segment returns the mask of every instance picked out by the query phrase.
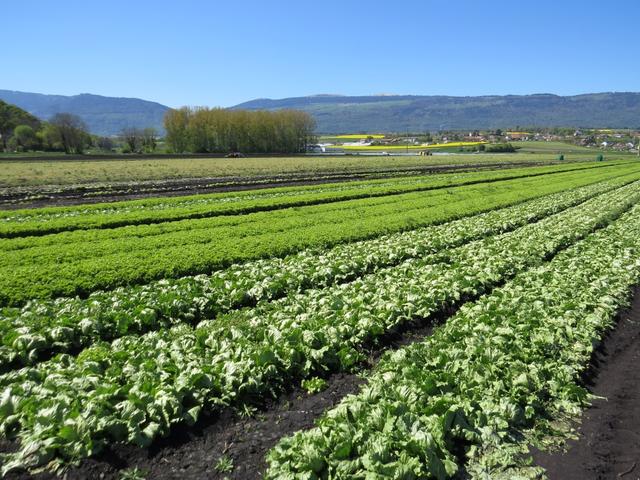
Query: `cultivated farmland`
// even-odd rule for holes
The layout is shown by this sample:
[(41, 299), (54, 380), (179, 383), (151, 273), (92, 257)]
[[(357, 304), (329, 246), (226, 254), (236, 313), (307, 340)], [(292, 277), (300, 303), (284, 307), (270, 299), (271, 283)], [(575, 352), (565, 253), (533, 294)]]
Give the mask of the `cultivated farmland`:
[(400, 168), (383, 178), (266, 188), (100, 203), (0, 211), (0, 467), (5, 478), (211, 478), (332, 479), (495, 477), (536, 476), (543, 471), (527, 462), (530, 444), (542, 448), (563, 441), (592, 398), (584, 383), (597, 344), (612, 329), (640, 279), (640, 161), (630, 158), (613, 161), (591, 161), (430, 173)]

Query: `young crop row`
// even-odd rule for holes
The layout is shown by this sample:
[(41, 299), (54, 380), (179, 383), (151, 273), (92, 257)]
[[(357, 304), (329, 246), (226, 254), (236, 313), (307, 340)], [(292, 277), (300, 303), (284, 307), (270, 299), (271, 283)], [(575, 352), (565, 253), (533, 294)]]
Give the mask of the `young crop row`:
[[(315, 428), (284, 439), (269, 453), (267, 479), (338, 478), (450, 478), (458, 472), (461, 446), (466, 446), (467, 468), (476, 478), (492, 478), (524, 460), (527, 450), (513, 448), (514, 430), (534, 427), (545, 419), (579, 413), (588, 398), (588, 392), (579, 385), (579, 374), (587, 365), (596, 343), (619, 309), (626, 302), (631, 288), (640, 281), (640, 207), (636, 207), (619, 221), (558, 255), (549, 263), (523, 273), (491, 294), (465, 306), (430, 338), (386, 355), (359, 394), (348, 397), (318, 420)], [(523, 478), (512, 471), (506, 478)]]
[(505, 234), (473, 242), (441, 254), (439, 258), (413, 259), (349, 283), (307, 292), (200, 323), (195, 329), (185, 324), (136, 336), (124, 336), (110, 344), (98, 343), (82, 352), (77, 358), (63, 354), (43, 363), (0, 375), (0, 430), (6, 437), (19, 439), (19, 449), (2, 457), (4, 471), (21, 466), (32, 467), (52, 461), (73, 461), (96, 452), (109, 442), (126, 442), (145, 446), (179, 422), (194, 423), (203, 409), (211, 411), (226, 405), (262, 400), (281, 391), (294, 381), (329, 370), (347, 369), (363, 358), (360, 349), (400, 323), (426, 318), (467, 296), (474, 296), (521, 270), (544, 261), (549, 256), (621, 215), (640, 199), (640, 182), (595, 198), (563, 212)]
[[(8, 262), (6, 255), (19, 255), (21, 250), (46, 254), (47, 248), (54, 249), (65, 244), (65, 250), (73, 250), (77, 259), (89, 254), (83, 251), (88, 243), (102, 255), (126, 238), (137, 242), (126, 247), (143, 247), (149, 241), (161, 242), (166, 245), (176, 245), (188, 242), (190, 237), (199, 236), (209, 241), (216, 232), (212, 229), (241, 228), (250, 229), (240, 234), (247, 235), (265, 231), (263, 226), (252, 230), (248, 227), (266, 223), (271, 232), (286, 228), (289, 221), (296, 229), (333, 218), (339, 221), (345, 210), (357, 212), (358, 216), (382, 214), (401, 211), (407, 209), (450, 203), (472, 195), (488, 195), (519, 187), (536, 191), (537, 186), (551, 184), (555, 185), (576, 182), (581, 185), (640, 172), (640, 165), (635, 163), (602, 171), (593, 169), (559, 173), (552, 176), (529, 177), (521, 179), (502, 180), (488, 183), (456, 186), (424, 192), (408, 192), (403, 194), (343, 201), (264, 212), (165, 222), (159, 224), (133, 225), (110, 229), (90, 229), (33, 237), (0, 239), (0, 251), (5, 253), (0, 261)], [(11, 263), (15, 264), (19, 257), (11, 257)]]
[[(44, 256), (64, 244), (66, 250), (72, 249), (63, 259), (81, 259), (91, 255), (94, 251), (100, 254), (114, 253), (121, 249), (120, 244), (123, 239), (130, 242), (127, 247), (143, 248), (154, 243), (170, 246), (214, 241), (218, 230), (233, 229), (245, 229), (246, 231), (238, 230), (243, 236), (264, 233), (276, 232), (290, 228), (301, 228), (323, 222), (329, 222), (332, 217), (339, 221), (345, 210), (355, 210), (361, 215), (376, 215), (399, 211), (402, 204), (406, 202), (410, 208), (420, 208), (430, 204), (435, 206), (460, 199), (468, 191), (474, 191), (474, 185), (430, 192), (415, 192), (399, 195), (356, 200), (249, 214), (186, 220), (157, 224), (121, 227), (113, 229), (76, 231), (44, 236), (0, 240), (0, 248), (7, 255), (13, 255), (11, 261), (19, 260), (21, 255), (37, 255)], [(4, 257), (0, 261), (7, 263)]]
[(576, 205), (588, 199), (621, 186), (629, 180), (625, 177), (546, 196), (517, 205), (438, 225), (363, 241), (338, 245), (327, 251), (308, 250), (283, 258), (264, 259), (233, 266), (209, 275), (163, 280), (149, 284), (93, 293), (87, 299), (63, 297), (53, 300), (32, 300), (21, 308), (6, 307), (0, 311), (0, 372), (12, 365), (27, 365), (37, 362), (43, 353), (66, 352), (87, 346), (98, 340), (110, 340), (126, 334), (145, 332), (183, 322), (192, 323), (265, 300), (269, 300), (310, 288), (320, 288), (349, 281), (378, 269), (394, 265), (410, 258), (418, 258), (486, 236), (505, 232)]
[[(8, 238), (35, 235), (41, 235), (81, 229), (106, 228), (153, 223), (169, 222), (179, 220), (241, 214), (299, 206), (336, 202), (346, 200), (390, 195), (465, 184), (480, 181), (490, 181), (493, 177), (478, 173), (462, 175), (440, 175), (433, 177), (412, 177), (408, 179), (361, 182), (353, 182), (305, 187), (274, 188), (261, 191), (252, 190), (247, 192), (219, 193), (207, 195), (145, 200), (83, 206), (25, 210), (5, 213), (5, 217), (0, 219), (0, 237)], [(477, 177), (470, 180), (468, 176)]]
[[(523, 179), (453, 188), (434, 192), (397, 195), (393, 203), (383, 198), (341, 202), (341, 209), (334, 204), (213, 219), (184, 221), (167, 224), (125, 227), (119, 229), (69, 232), (30, 239), (32, 247), (3, 252), (0, 262), (0, 305), (20, 305), (30, 299), (89, 294), (96, 290), (202, 273), (208, 273), (235, 263), (259, 258), (290, 255), (305, 248), (324, 247), (438, 223), (505, 206), (578, 186), (595, 183), (600, 175), (588, 171), (555, 175), (553, 183), (548, 177)], [(640, 172), (623, 169), (611, 170), (610, 178), (626, 174), (636, 179)], [(28, 239), (0, 240), (0, 245), (20, 243)], [(181, 224), (178, 231), (160, 233), (164, 230), (176, 228), (173, 223)], [(70, 237), (79, 237), (75, 243), (65, 243)], [(203, 222), (211, 227), (204, 229)], [(227, 223), (219, 228), (213, 226)]]
[(72, 230), (98, 228), (112, 228), (121, 226), (174, 221), (184, 219), (231, 215), (283, 208), (387, 195), (504, 179), (551, 174), (574, 170), (611, 168), (613, 165), (591, 164), (523, 168), (503, 171), (475, 172), (380, 180), (375, 180), (300, 187), (286, 187), (259, 191), (239, 192), (182, 197), (170, 199), (154, 199), (74, 207), (59, 207), (8, 212), (0, 212), (0, 238), (40, 235)]

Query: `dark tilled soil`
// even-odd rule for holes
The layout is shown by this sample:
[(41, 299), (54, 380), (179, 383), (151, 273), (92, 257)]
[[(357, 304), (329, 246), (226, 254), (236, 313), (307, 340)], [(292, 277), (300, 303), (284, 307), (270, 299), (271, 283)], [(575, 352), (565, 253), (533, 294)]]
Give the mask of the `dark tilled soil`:
[[(152, 447), (144, 449), (126, 445), (119, 445), (104, 451), (98, 456), (83, 461), (79, 467), (71, 469), (63, 477), (69, 480), (94, 479), (116, 480), (120, 478), (122, 471), (137, 468), (144, 473), (146, 479), (173, 479), (190, 480), (213, 479), (260, 479), (265, 468), (265, 454), (281, 438), (298, 430), (312, 427), (314, 421), (321, 413), (335, 405), (348, 394), (356, 392), (364, 380), (354, 374), (340, 373), (327, 378), (328, 387), (320, 393), (310, 395), (298, 388), (288, 393), (277, 401), (271, 401), (250, 418), (228, 409), (215, 416), (204, 417), (193, 427), (180, 426), (174, 429), (169, 437), (157, 441)], [(53, 474), (43, 473), (31, 476), (25, 473), (10, 473), (6, 478), (11, 480), (24, 479), (52, 480), (61, 478)], [(223, 455), (233, 460), (232, 472), (218, 472), (215, 465)]]
[[(349, 394), (357, 392), (364, 381), (360, 376), (350, 373), (337, 373), (326, 378), (328, 387), (321, 392), (311, 395), (299, 388), (294, 388), (276, 400), (267, 402), (252, 417), (245, 417), (229, 408), (217, 415), (203, 418), (193, 427), (179, 426), (173, 429), (169, 437), (157, 441), (149, 448), (139, 448), (128, 445), (118, 445), (103, 451), (100, 455), (83, 461), (80, 466), (67, 471), (64, 477), (68, 480), (100, 479), (111, 480), (119, 479), (123, 471), (137, 468), (146, 473), (145, 479), (207, 480), (212, 479), (251, 480), (261, 478), (266, 468), (265, 455), (282, 437), (290, 435), (299, 430), (311, 428), (318, 417)], [(433, 326), (457, 311), (457, 306), (448, 308), (430, 321), (407, 323), (384, 335), (376, 345), (366, 349), (368, 360), (362, 367), (368, 370), (374, 366), (385, 351), (398, 348), (423, 339), (433, 331)], [(51, 473), (30, 474), (13, 472), (6, 476), (5, 480), (23, 480), (27, 479), (50, 480), (61, 478)], [(233, 470), (229, 472), (216, 472), (216, 464), (223, 455), (233, 460)], [(16, 445), (6, 443), (0, 446), (0, 452), (12, 450)]]
[[(203, 419), (195, 429), (179, 428), (169, 438), (161, 440), (149, 449), (121, 446), (103, 453), (99, 457), (85, 461), (80, 468), (70, 471), (67, 476), (68, 480), (92, 478), (118, 479), (122, 469), (137, 467), (144, 472), (147, 479), (174, 479), (189, 480), (212, 479), (259, 479), (265, 467), (264, 460), (266, 452), (282, 437), (301, 429), (312, 427), (315, 419), (324, 411), (332, 407), (348, 394), (355, 393), (363, 382), (358, 376), (351, 374), (337, 374), (328, 379), (329, 387), (319, 394), (309, 395), (298, 389), (288, 394), (277, 402), (267, 405), (263, 411), (248, 419), (229, 410), (223, 412), (220, 416)], [(233, 460), (233, 468), (231, 472), (218, 472), (215, 465), (223, 455)]]
[(620, 479), (633, 480), (640, 479), (640, 287), (635, 291), (632, 306), (618, 317), (617, 326), (603, 340), (593, 357), (591, 367), (585, 376), (585, 383), (594, 394), (605, 398), (595, 400), (592, 406), (584, 412), (579, 430), (579, 438), (568, 442), (566, 453), (560, 452), (551, 453), (532, 451), (534, 461), (546, 469), (550, 480), (591, 480)]
[(513, 168), (546, 164), (542, 162), (511, 163), (500, 163), (468, 165), (417, 166), (404, 169), (359, 171), (336, 173), (294, 174), (266, 177), (193, 178), (132, 182), (124, 182), (107, 185), (42, 186), (26, 187), (8, 187), (0, 191), (0, 210), (76, 205), (103, 202), (113, 202), (163, 196), (176, 196), (197, 194), (214, 193), (293, 186), (299, 186), (353, 181), (367, 179), (378, 179), (399, 176), (417, 175), (476, 170)]
[[(66, 472), (66, 479), (118, 479), (124, 470), (137, 468), (146, 473), (146, 479), (259, 479), (266, 468), (265, 454), (281, 438), (299, 430), (310, 428), (322, 413), (335, 405), (348, 394), (356, 393), (364, 382), (359, 376), (340, 372), (327, 378), (328, 388), (311, 396), (299, 388), (294, 388), (275, 401), (269, 401), (251, 417), (244, 417), (228, 408), (216, 416), (204, 417), (195, 427), (175, 427), (170, 436), (145, 449), (124, 445), (116, 446)], [(594, 354), (591, 365), (583, 380), (593, 393), (608, 400), (598, 400), (584, 413), (579, 440), (568, 442), (568, 452), (549, 453), (532, 451), (535, 463), (545, 467), (551, 480), (640, 479), (640, 368), (640, 287), (635, 292), (632, 306), (619, 315), (616, 328), (608, 333)], [(380, 343), (369, 351), (369, 360), (364, 367), (371, 368), (384, 351), (397, 348), (425, 338), (433, 330), (432, 323), (416, 323), (406, 325), (384, 337)], [(5, 477), (14, 480), (31, 478), (49, 480), (59, 478), (45, 472), (34, 476), (16, 472)], [(215, 466), (223, 455), (233, 460), (233, 471), (217, 472)], [(436, 323), (456, 312), (454, 307), (439, 315)], [(0, 449), (5, 452), (14, 446), (5, 442)]]

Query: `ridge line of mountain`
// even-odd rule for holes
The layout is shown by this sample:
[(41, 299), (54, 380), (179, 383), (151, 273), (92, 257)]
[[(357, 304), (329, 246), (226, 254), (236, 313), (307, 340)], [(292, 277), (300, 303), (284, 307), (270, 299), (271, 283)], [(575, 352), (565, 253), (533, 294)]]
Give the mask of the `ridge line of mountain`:
[[(447, 130), (490, 129), (516, 127), (556, 127), (640, 128), (640, 92), (601, 92), (565, 96), (553, 94), (457, 96), (439, 95), (368, 95), (356, 96), (325, 94), (277, 99), (255, 99), (235, 105), (230, 109), (271, 110), (287, 108), (307, 111), (316, 119), (318, 133), (381, 132), (413, 132)], [(162, 119), (168, 107), (159, 103), (136, 98), (103, 96), (86, 93), (70, 96), (0, 90), (0, 100), (13, 104), (44, 120), (59, 112), (75, 113), (83, 119), (92, 133), (103, 135), (117, 135), (126, 127), (155, 128), (162, 133)]]

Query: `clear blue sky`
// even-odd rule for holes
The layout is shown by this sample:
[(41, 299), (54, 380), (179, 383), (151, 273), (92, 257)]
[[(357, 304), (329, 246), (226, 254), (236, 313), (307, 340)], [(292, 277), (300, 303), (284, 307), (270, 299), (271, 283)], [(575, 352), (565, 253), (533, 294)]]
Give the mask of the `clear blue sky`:
[(401, 1), (219, 1), (192, 0), (170, 1), (130, 0), (91, 1), (5, 0), (0, 10), (0, 41), (3, 46), (0, 67), (0, 89), (71, 95), (85, 92), (113, 96), (140, 97), (173, 106), (190, 105), (229, 106), (258, 97), (278, 98), (323, 93), (362, 95), (383, 93), (468, 95), (545, 93), (570, 94), (603, 91), (640, 91), (640, 1), (563, 0), (545, 1)]

